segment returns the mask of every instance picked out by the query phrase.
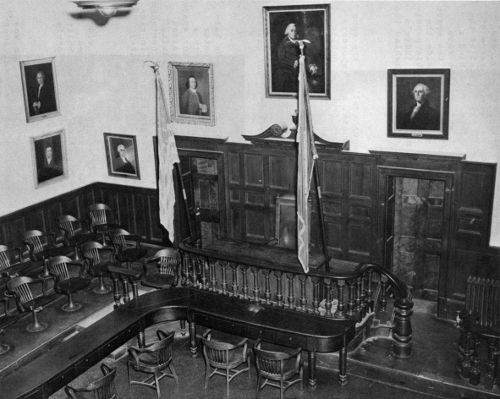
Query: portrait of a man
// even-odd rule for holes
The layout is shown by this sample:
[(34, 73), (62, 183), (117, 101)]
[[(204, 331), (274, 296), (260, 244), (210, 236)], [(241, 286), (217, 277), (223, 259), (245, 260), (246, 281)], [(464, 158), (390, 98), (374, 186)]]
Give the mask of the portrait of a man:
[(35, 180), (37, 188), (41, 184), (61, 176), (64, 176), (65, 172), (63, 133), (62, 131), (52, 133), (32, 139), (33, 141), (34, 160), (35, 168)]
[(290, 6), (264, 7), (264, 29), (266, 49), (266, 83), (268, 96), (293, 96), (297, 94), (298, 88), (299, 56), (304, 53), (310, 95), (330, 97), (329, 54), (330, 41), (329, 30), (329, 4), (312, 6)]
[(59, 114), (54, 61), (54, 58), (47, 58), (47, 59), (28, 61), (21, 61), (21, 72), (23, 84), (26, 116), (27, 122), (35, 121)]
[(448, 130), (449, 79), (449, 70), (389, 70), (388, 78), (389, 82), (389, 97), (388, 104), (389, 128), (388, 132), (389, 136), (422, 138), (447, 138)]
[(105, 143), (108, 168), (108, 173), (113, 176), (135, 178), (140, 179), (137, 152), (136, 140), (135, 136), (104, 133), (104, 137)]
[(175, 88), (170, 94), (170, 113), (171, 119), (175, 122), (201, 124), (213, 126), (215, 122), (214, 114), (213, 71), (211, 64), (184, 63), (179, 63), (169, 62), (169, 86)]

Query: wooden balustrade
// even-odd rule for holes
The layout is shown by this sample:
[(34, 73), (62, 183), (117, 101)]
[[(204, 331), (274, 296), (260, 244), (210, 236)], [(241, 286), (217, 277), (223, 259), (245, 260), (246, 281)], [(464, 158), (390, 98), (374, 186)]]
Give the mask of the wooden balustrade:
[[(282, 264), (280, 259), (268, 259), (267, 263), (257, 258), (253, 263), (249, 257), (222, 251), (206, 250), (181, 244), (182, 264), (181, 270), (183, 275), (180, 280), (182, 285), (196, 288), (260, 303), (318, 315), (328, 318), (344, 319), (348, 318), (363, 323), (367, 320), (366, 316), (376, 310), (384, 312), (389, 308), (389, 299), (393, 299), (394, 322), (392, 334), (394, 355), (400, 358), (408, 357), (411, 352), (411, 341), (412, 337), (411, 318), (413, 304), (405, 284), (383, 268), (376, 264), (358, 264), (331, 259), (328, 271), (317, 269), (305, 274), (299, 269)], [(258, 246), (252, 254), (257, 256)]]

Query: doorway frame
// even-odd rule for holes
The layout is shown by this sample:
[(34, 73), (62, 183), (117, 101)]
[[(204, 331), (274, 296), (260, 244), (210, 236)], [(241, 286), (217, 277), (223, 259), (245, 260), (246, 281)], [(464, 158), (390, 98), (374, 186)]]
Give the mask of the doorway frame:
[(427, 169), (417, 169), (389, 166), (377, 166), (377, 185), (379, 212), (379, 216), (377, 226), (377, 235), (380, 241), (379, 247), (379, 259), (381, 259), (383, 267), (386, 267), (392, 263), (392, 259), (388, 259), (386, 244), (390, 230), (387, 228), (389, 218), (392, 218), (391, 225), (394, 230), (394, 213), (388, 214), (390, 192), (390, 181), (396, 177), (428, 180), (438, 180), (444, 182), (443, 216), (441, 255), (439, 267), (437, 302), (437, 315), (441, 314), (439, 307), (441, 302), (440, 298), (447, 297), (447, 282), (448, 266), (451, 252), (450, 241), (453, 226), (452, 219), (452, 212), (454, 201), (456, 174), (455, 172), (429, 170)]

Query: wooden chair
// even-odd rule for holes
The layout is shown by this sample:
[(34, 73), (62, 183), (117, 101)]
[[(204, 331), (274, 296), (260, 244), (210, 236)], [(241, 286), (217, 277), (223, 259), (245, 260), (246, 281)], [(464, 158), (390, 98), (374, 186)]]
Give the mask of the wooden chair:
[[(283, 399), (284, 392), (291, 386), (297, 383), (301, 383), (301, 389), (303, 389), (303, 366), (301, 356), (302, 349), (299, 348), (290, 353), (277, 351), (266, 350), (262, 349), (260, 339), (254, 344), (254, 351), (257, 374), (257, 398), (262, 389), (267, 385), (280, 389), (280, 399)], [(265, 381), (261, 384), (262, 378)]]
[(181, 262), (181, 258), (178, 250), (170, 247), (158, 251), (151, 257), (143, 261), (144, 273), (141, 281), (142, 285), (159, 289), (172, 287), (177, 285), (179, 276), (179, 269)]
[(94, 241), (90, 241), (83, 244), (80, 248), (83, 257), (88, 267), (90, 274), (99, 278), (99, 287), (93, 290), (94, 293), (101, 294), (108, 294), (113, 289), (109, 286), (106, 286), (104, 282), (104, 275), (108, 274), (108, 266), (118, 266), (114, 258), (115, 254), (115, 248), (113, 247), (106, 246)]
[(117, 397), (115, 383), (114, 381), (116, 376), (116, 368), (111, 368), (104, 363), (100, 365), (103, 376), (97, 379), (86, 386), (81, 388), (75, 388), (69, 385), (64, 388), (68, 398), (75, 399), (88, 399), (92, 398), (97, 399), (116, 399)]
[(113, 229), (120, 227), (115, 221), (112, 210), (108, 205), (101, 203), (96, 203), (89, 206), (90, 226), (91, 230), (95, 233), (100, 235), (102, 239), (102, 244), (106, 244), (106, 235)]
[[(20, 312), (25, 312), (29, 311), (32, 313), (33, 321), (26, 329), (29, 332), (39, 332), (45, 330), (49, 324), (43, 322), (39, 322), (37, 314), (42, 310), (42, 307), (37, 305), (40, 299), (46, 295), (44, 279), (35, 279), (25, 276), (19, 276), (13, 278), (7, 282), (7, 289), (9, 293), (14, 296), (18, 308)], [(39, 289), (35, 291), (31, 289), (37, 284), (40, 284)]]
[(21, 248), (16, 248), (10, 249), (4, 245), (0, 245), (0, 274), (4, 275), (7, 277), (11, 277), (11, 268), (14, 263), (18, 263), (22, 261), (22, 252)]
[(55, 234), (51, 232), (44, 232), (37, 230), (30, 230), (25, 233), (25, 239), (24, 241), (27, 246), (29, 251), (30, 259), (35, 262), (40, 261), (44, 261), (44, 268), (43, 273), (38, 276), (41, 278), (49, 278), (50, 276), (47, 266), (48, 258), (61, 255), (65, 255), (69, 252), (69, 248), (64, 246), (55, 246)]
[(128, 268), (130, 268), (132, 262), (136, 262), (145, 257), (147, 253), (147, 249), (141, 246), (141, 238), (137, 235), (132, 234), (121, 228), (117, 228), (110, 231), (110, 238), (116, 249), (116, 259), (121, 263), (126, 263)]
[(71, 215), (61, 215), (58, 219), (58, 226), (63, 235), (65, 245), (69, 247), (73, 247), (75, 252), (74, 259), (78, 261), (79, 257), (78, 248), (84, 243), (88, 241), (93, 241), (97, 240), (97, 235), (91, 231), (87, 223), (78, 219)]
[[(209, 379), (215, 375), (220, 375), (226, 378), (227, 395), (229, 393), (229, 383), (237, 376), (244, 372), (248, 372), (250, 378), (250, 360), (248, 348), (248, 339), (244, 338), (235, 344), (218, 340), (212, 339), (211, 334), (211, 330), (207, 330), (203, 335), (202, 339), (203, 345), (203, 353), (205, 361), (205, 381), (204, 388), (207, 389)], [(241, 368), (242, 365), (247, 367)]]
[[(128, 349), (129, 355), (129, 359), (127, 363), (128, 379), (130, 385), (139, 385), (148, 387), (156, 390), (157, 398), (160, 399), (160, 388), (159, 383), (162, 378), (167, 377), (173, 378), (178, 385), (178, 377), (172, 364), (172, 346), (174, 338), (174, 332), (165, 333), (161, 330), (156, 331), (159, 341), (149, 344), (142, 348), (136, 347), (131, 347)], [(131, 380), (130, 370), (131, 368), (136, 371), (152, 375), (144, 380)]]
[(86, 273), (86, 265), (81, 262), (74, 262), (69, 258), (65, 256), (57, 256), (49, 259), (49, 264), (48, 266), (50, 274), (54, 276), (55, 280), (55, 291), (64, 294), (68, 296), (68, 302), (61, 307), (62, 310), (66, 312), (73, 312), (81, 309), (82, 305), (73, 301), (73, 294), (88, 287), (90, 283), (90, 279)]

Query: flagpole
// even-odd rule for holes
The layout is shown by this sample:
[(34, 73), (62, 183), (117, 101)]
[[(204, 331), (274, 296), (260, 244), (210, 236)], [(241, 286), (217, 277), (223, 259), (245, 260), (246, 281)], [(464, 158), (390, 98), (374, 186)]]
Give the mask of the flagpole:
[(323, 252), (326, 259), (325, 267), (325, 271), (329, 272), (329, 261), (330, 257), (328, 253), (327, 239), (326, 234), (326, 230), (324, 216), (324, 211), (322, 198), (321, 183), (318, 167), (316, 161), (314, 164), (314, 170), (316, 186), (316, 191), (318, 199), (318, 205), (319, 217), (321, 226), (322, 244)]

